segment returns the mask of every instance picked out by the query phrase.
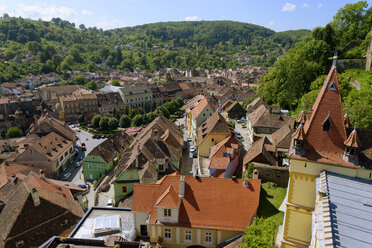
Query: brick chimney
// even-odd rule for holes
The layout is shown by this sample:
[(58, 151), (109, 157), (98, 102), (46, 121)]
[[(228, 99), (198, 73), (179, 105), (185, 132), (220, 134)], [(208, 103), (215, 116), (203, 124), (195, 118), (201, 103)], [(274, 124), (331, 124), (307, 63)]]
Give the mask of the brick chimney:
[(31, 193), (35, 208), (36, 207), (40, 205), (40, 198), (38, 194), (38, 192), (36, 188), (32, 188)]
[(185, 176), (181, 176), (180, 179), (180, 190), (179, 197), (184, 197), (185, 191)]

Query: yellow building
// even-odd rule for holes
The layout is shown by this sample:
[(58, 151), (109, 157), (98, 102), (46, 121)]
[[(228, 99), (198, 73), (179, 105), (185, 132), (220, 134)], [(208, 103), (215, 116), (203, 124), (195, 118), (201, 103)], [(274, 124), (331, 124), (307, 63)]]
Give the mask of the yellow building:
[(222, 178), (199, 178), (188, 176), (183, 176), (177, 173), (165, 176), (155, 184), (135, 184), (132, 208), (136, 217), (136, 228), (141, 237), (149, 237), (152, 243), (159, 243), (164, 247), (180, 248), (187, 247), (215, 247), (227, 240), (240, 236), (244, 232), (245, 228), (251, 224), (252, 219), (255, 215), (258, 207), (260, 191), (260, 180), (256, 179), (249, 180)]
[[(330, 71), (316, 100), (305, 121), (300, 121), (300, 125), (292, 137), (292, 141), (289, 153), (291, 159), (290, 164), (290, 177), (288, 186), (286, 208), (283, 229), (281, 247), (318, 247), (311, 242), (316, 234), (316, 230), (312, 230), (314, 219), (314, 212), (317, 194), (316, 189), (316, 182), (323, 171), (372, 180), (372, 170), (366, 168), (371, 168), (371, 148), (369, 147), (371, 143), (371, 130), (362, 130), (350, 129), (347, 114), (343, 116), (340, 92), (337, 76), (337, 72), (334, 65)], [(366, 134), (358, 136), (358, 132), (363, 132)]]
[(132, 87), (120, 88), (119, 92), (124, 102), (125, 106), (127, 106), (129, 109), (134, 108), (140, 107), (144, 108), (146, 105), (151, 106), (153, 99), (152, 92), (150, 88), (146, 86), (130, 86)]
[(197, 136), (198, 150), (199, 156), (205, 157), (209, 157), (210, 153), (210, 149), (215, 145), (232, 135), (233, 128), (228, 124), (224, 118), (219, 112), (215, 112), (203, 123), (197, 128)]
[(98, 113), (98, 102), (97, 97), (95, 93), (89, 90), (83, 89), (79, 89), (68, 95), (64, 95), (59, 97), (59, 104), (58, 102), (56, 108), (59, 113), (59, 117), (64, 119), (60, 120), (69, 121), (73, 121), (77, 119), (80, 115), (84, 115), (89, 114)]

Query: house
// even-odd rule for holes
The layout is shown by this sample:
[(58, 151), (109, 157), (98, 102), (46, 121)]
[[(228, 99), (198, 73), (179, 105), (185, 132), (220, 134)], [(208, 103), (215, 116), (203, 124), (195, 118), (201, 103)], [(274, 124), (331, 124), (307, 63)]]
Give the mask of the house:
[(253, 112), (257, 109), (262, 105), (263, 105), (268, 109), (271, 114), (279, 114), (281, 113), (280, 108), (280, 106), (272, 106), (265, 103), (263, 98), (259, 97), (257, 97), (249, 104), (248, 104), (246, 108), (247, 114), (249, 114)]
[(247, 121), (247, 125), (249, 141), (251, 144), (260, 138), (266, 136), (270, 135), (282, 127), (288, 125), (292, 129), (294, 128), (295, 120), (293, 117), (273, 114), (270, 112), (272, 108), (265, 105), (262, 105), (253, 112), (248, 115)]
[(28, 135), (34, 134), (38, 135), (40, 137), (44, 136), (48, 134), (53, 131), (54, 132), (66, 139), (72, 141), (75, 146), (76, 142), (76, 132), (71, 128), (64, 122), (59, 120), (58, 119), (53, 117), (48, 113), (44, 114), (40, 117), (40, 118), (33, 122), (29, 129)]
[(211, 148), (209, 159), (209, 164), (210, 176), (214, 177), (218, 177), (231, 178), (234, 174), (239, 165), (240, 157), (240, 152), (241, 146), (235, 136), (231, 135)]
[(96, 180), (100, 178), (108, 170), (113, 167), (114, 161), (120, 153), (121, 153), (129, 146), (132, 141), (130, 137), (126, 133), (119, 131), (106, 140), (102, 143), (97, 146), (83, 159), (82, 163), (83, 171), (82, 171), (85, 180)]
[(0, 86), (0, 93), (3, 95), (20, 95), (24, 93), (24, 91), (22, 87), (19, 84), (15, 83), (2, 83)]
[(53, 109), (54, 109), (59, 97), (65, 95), (70, 95), (75, 91), (84, 87), (77, 85), (65, 85), (67, 86), (63, 86), (43, 87), (39, 87), (35, 93), (35, 97), (44, 101), (47, 105)]
[(183, 134), (175, 124), (160, 114), (160, 115), (138, 134), (135, 139), (121, 157), (115, 170), (115, 175), (113, 182), (115, 189), (115, 201), (117, 202), (129, 195), (133, 192), (134, 182), (149, 183), (154, 183), (164, 175), (179, 171), (182, 163)]
[(219, 112), (215, 112), (197, 128), (197, 140), (198, 150), (199, 156), (207, 157), (211, 156), (210, 155), (211, 148), (228, 137), (235, 134), (231, 125), (227, 123), (223, 116)]
[(200, 177), (184, 176), (178, 173), (165, 176), (154, 184), (135, 184), (132, 209), (136, 217), (136, 231), (143, 237), (149, 237), (151, 242), (158, 242), (164, 247), (217, 247), (218, 244), (242, 234), (251, 223), (256, 214), (259, 203), (260, 187), (260, 180), (256, 179), (238, 179), (206, 177)]
[(4, 185), (0, 189), (0, 247), (8, 248), (12, 247), (37, 247), (54, 235), (59, 235), (72, 229), (78, 222), (84, 213), (78, 203), (73, 200), (69, 191), (60, 186), (57, 186), (36, 176), (31, 173), (26, 178), (22, 179), (14, 176)]
[(74, 154), (75, 154), (74, 143), (53, 131), (46, 135), (42, 137), (30, 146), (25, 149), (21, 154), (19, 154), (15, 160), (16, 162), (31, 161), (39, 161), (50, 164), (49, 170), (54, 174), (58, 174), (67, 169), (67, 165), (70, 164)]
[(151, 104), (153, 99), (152, 95), (152, 91), (146, 86), (130, 86), (132, 87), (120, 88), (119, 92), (122, 98), (124, 103), (129, 109), (134, 108), (141, 107), (145, 107), (145, 105), (149, 105)]
[(193, 89), (186, 83), (179, 83), (179, 86), (182, 90), (182, 98), (185, 99), (189, 99), (193, 97), (194, 93), (193, 94)]
[[(335, 173), (353, 178), (353, 180), (366, 180), (371, 182), (372, 169), (372, 131), (345, 127), (339, 84), (334, 59), (334, 63), (304, 123), (301, 123), (292, 137), (291, 144), (289, 151), (290, 161), (289, 179), (285, 215), (282, 233), (280, 234), (282, 247), (303, 247), (311, 245), (313, 235), (318, 235), (318, 230), (313, 229), (313, 220), (316, 213), (315, 209), (318, 203), (317, 194), (327, 197), (326, 185), (329, 178), (323, 179), (320, 185), (324, 190), (317, 191), (317, 182), (319, 177), (325, 177), (320, 173)], [(323, 227), (327, 233), (324, 237), (326, 246), (332, 241), (343, 242), (344, 238), (337, 239), (337, 235), (344, 233), (344, 227), (347, 222), (342, 223), (343, 215), (338, 215), (341, 219), (337, 226), (331, 225), (325, 220)], [(341, 206), (337, 201), (325, 205), (324, 211), (331, 211), (325, 215), (335, 218), (334, 214), (342, 212), (348, 206)], [(360, 223), (357, 217), (357, 208), (363, 211), (364, 206), (358, 204), (354, 201), (357, 207), (353, 208), (353, 222)], [(348, 232), (348, 237), (365, 240), (358, 232)], [(344, 194), (350, 191), (351, 183), (346, 188), (342, 183), (347, 181), (340, 181), (336, 188), (345, 188)], [(327, 198), (332, 202), (332, 187)], [(368, 198), (367, 193), (361, 193), (365, 199), (366, 203)], [(361, 191), (355, 190), (352, 194), (357, 195)], [(355, 247), (362, 247), (359, 243), (355, 243)], [(369, 214), (363, 212), (363, 217)], [(365, 222), (364, 227), (369, 226)], [(323, 203), (323, 197), (320, 203)], [(339, 205), (337, 209), (333, 208)], [(343, 243), (347, 247), (347, 243)]]
[(182, 88), (180, 87), (178, 83), (165, 83), (159, 86), (158, 86), (160, 91), (162, 95), (163, 103), (173, 100), (177, 98), (182, 98), (183, 92)]
[(155, 103), (155, 106), (159, 106), (163, 104), (163, 99), (162, 94), (159, 88), (156, 84), (149, 84), (148, 86), (150, 89), (152, 93), (152, 102), (151, 100), (152, 107)]
[(87, 115), (93, 115), (98, 112), (98, 101), (96, 93), (92, 91), (84, 89), (79, 89), (68, 95), (64, 95), (59, 97), (59, 102), (54, 106), (57, 112), (60, 120), (67, 121), (75, 121), (83, 118)]
[(193, 140), (196, 140), (196, 133), (197, 127), (213, 114), (215, 110), (206, 97), (202, 95), (198, 95), (189, 101), (184, 107), (186, 119), (185, 121), (188, 134)]
[(100, 93), (96, 94), (98, 102), (98, 109), (100, 113), (111, 113), (114, 107), (118, 110), (124, 110), (125, 106), (125, 105), (119, 93), (117, 92), (109, 92), (105, 93)]
[(241, 118), (246, 116), (246, 112), (244, 108), (236, 101), (232, 101), (230, 98), (229, 100), (225, 102), (222, 106), (222, 115), (223, 115), (225, 119), (236, 120), (241, 119)]

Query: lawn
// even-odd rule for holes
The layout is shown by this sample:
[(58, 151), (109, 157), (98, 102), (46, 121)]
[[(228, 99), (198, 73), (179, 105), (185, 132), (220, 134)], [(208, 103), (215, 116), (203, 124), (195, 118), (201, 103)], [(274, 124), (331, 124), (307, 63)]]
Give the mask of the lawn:
[(256, 247), (274, 247), (278, 226), (282, 224), (284, 215), (284, 213), (279, 211), (279, 208), (286, 195), (286, 188), (282, 188), (271, 182), (267, 182), (262, 184), (260, 199), (260, 204), (258, 210), (256, 221), (252, 225), (248, 227), (245, 233), (244, 240), (241, 244), (241, 247), (247, 248)]

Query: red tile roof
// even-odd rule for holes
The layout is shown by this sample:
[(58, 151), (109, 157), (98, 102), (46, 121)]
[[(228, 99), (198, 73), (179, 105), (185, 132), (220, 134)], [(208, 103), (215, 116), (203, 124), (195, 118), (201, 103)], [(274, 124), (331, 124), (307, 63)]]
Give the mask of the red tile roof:
[(172, 185), (169, 185), (168, 187), (163, 193), (157, 200), (155, 204), (156, 207), (172, 207), (174, 208), (179, 207), (180, 202), (180, 198)]
[(197, 103), (195, 107), (191, 109), (191, 112), (195, 119), (196, 118), (197, 118), (203, 110), (206, 106), (207, 108), (208, 102), (206, 98), (204, 98), (199, 102)]
[(189, 90), (192, 88), (188, 87), (190, 86), (185, 83), (179, 83), (180, 88), (183, 90)]
[[(259, 202), (260, 190), (261, 181), (259, 179), (249, 180), (249, 186), (244, 188), (242, 179), (233, 180), (229, 178), (211, 178), (205, 177), (197, 178), (189, 176), (185, 176), (185, 194), (183, 198), (180, 198), (181, 202), (179, 209), (179, 223), (166, 223), (166, 225), (172, 225), (199, 228), (209, 228), (213, 229), (243, 231), (251, 223), (252, 219), (256, 214)], [(150, 217), (149, 224), (161, 224), (157, 219), (157, 214), (156, 203), (164, 194), (168, 190), (171, 184), (177, 194), (180, 189), (180, 179), (181, 175), (177, 172), (164, 177), (155, 184), (140, 184), (136, 183), (134, 189), (132, 210), (140, 212), (150, 212)]]
[[(209, 161), (209, 168), (212, 169), (226, 169), (232, 159), (233, 159), (239, 154), (240, 146), (238, 141), (236, 140), (234, 135), (231, 135), (211, 148), (210, 152)], [(231, 157), (229, 156), (223, 156), (224, 153), (228, 153), (232, 155)], [(235, 147), (236, 151), (235, 153), (233, 148)]]
[(362, 146), (362, 145), (359, 139), (357, 131), (354, 129), (353, 133), (352, 131), (348, 138), (344, 143), (346, 146), (357, 148)]
[[(359, 166), (345, 161), (343, 158), (343, 154), (345, 147), (344, 143), (347, 138), (344, 123), (342, 108), (340, 91), (338, 81), (336, 68), (332, 67), (327, 77), (309, 114), (308, 120), (304, 123), (305, 143), (305, 154), (298, 156), (292, 153), (292, 148), (290, 148), (289, 155), (294, 158), (304, 159), (318, 162), (335, 164), (353, 167), (359, 167)], [(329, 131), (323, 131), (322, 125), (328, 117), (328, 115), (332, 124)], [(293, 146), (293, 141), (291, 147)]]

